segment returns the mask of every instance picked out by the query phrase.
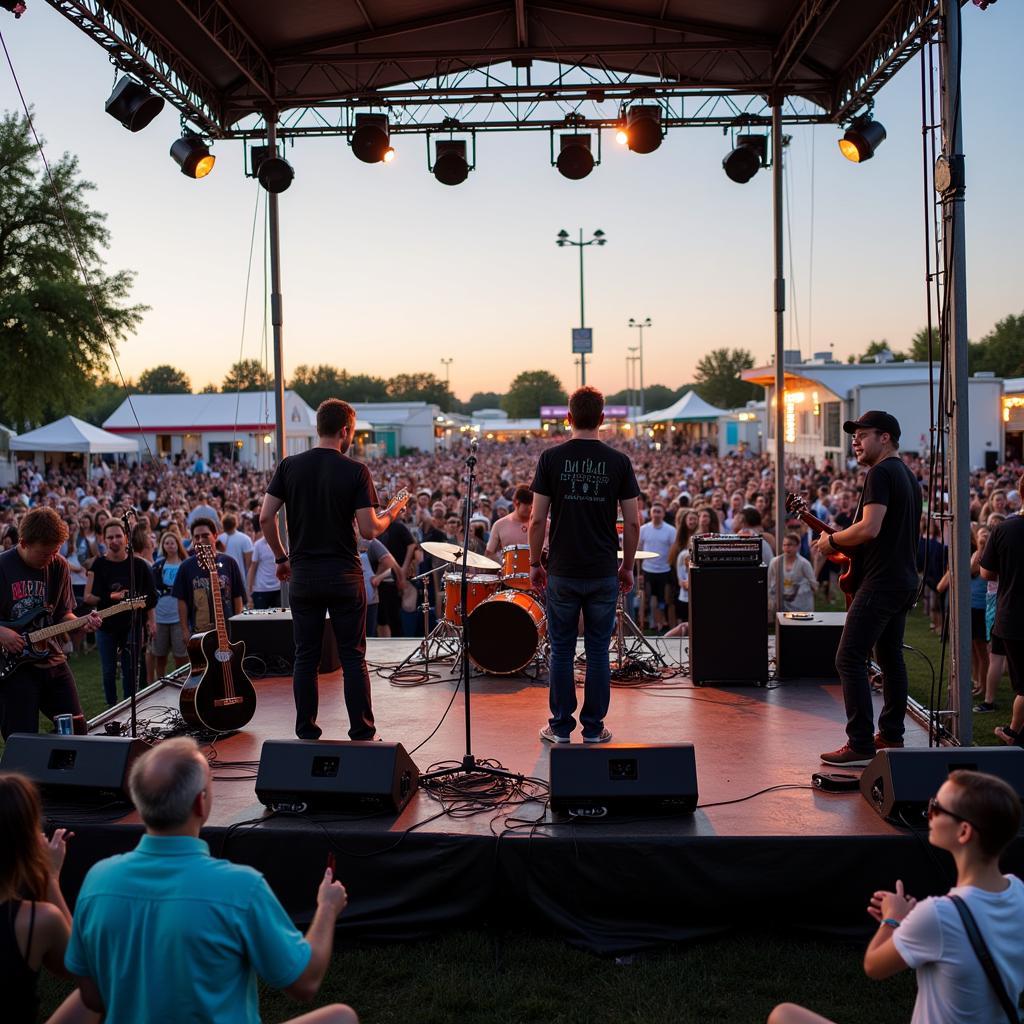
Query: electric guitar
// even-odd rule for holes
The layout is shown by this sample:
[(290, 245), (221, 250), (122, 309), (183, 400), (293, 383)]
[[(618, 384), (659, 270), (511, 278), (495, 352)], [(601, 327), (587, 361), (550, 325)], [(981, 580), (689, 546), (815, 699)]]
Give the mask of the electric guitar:
[[(847, 610), (849, 608), (859, 583), (857, 562), (852, 555), (843, 551), (836, 551), (828, 555), (828, 559), (840, 567), (839, 586), (845, 597)], [(791, 514), (796, 515), (814, 531), (831, 535), (837, 532), (837, 528), (827, 524), (811, 513), (805, 500), (799, 495), (788, 493), (785, 503), (785, 509)]]
[(191, 666), (190, 676), (182, 688), (179, 701), (180, 714), (190, 726), (218, 733), (236, 731), (247, 725), (255, 713), (257, 701), (255, 688), (243, 668), (245, 642), (229, 643), (223, 608), (219, 575), (216, 562), (217, 554), (209, 545), (199, 545), (195, 552), (198, 563), (210, 576), (210, 597), (216, 629), (193, 635), (187, 645)]
[(384, 514), (389, 514), (397, 511), (404, 507), (409, 501), (411, 496), (408, 490), (404, 488), (395, 494), (388, 506), (384, 511)]
[[(79, 617), (31, 630), (32, 624), (45, 619), (48, 614), (45, 608), (36, 608), (12, 622), (0, 622), (0, 626), (20, 633), (24, 646), (19, 654), (0, 648), (0, 682), (11, 675), (23, 664), (41, 660), (49, 656), (51, 652), (46, 642), (51, 638), (80, 629), (88, 622), (89, 616)], [(138, 597), (128, 601), (123, 601), (97, 612), (102, 619), (134, 609), (145, 609), (146, 597)]]

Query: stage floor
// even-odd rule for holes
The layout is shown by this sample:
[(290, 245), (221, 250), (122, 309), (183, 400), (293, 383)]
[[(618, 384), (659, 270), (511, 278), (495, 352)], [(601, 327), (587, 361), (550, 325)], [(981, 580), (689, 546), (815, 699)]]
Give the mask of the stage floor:
[[(401, 815), (366, 816), (269, 814), (255, 798), (255, 768), (264, 740), (293, 738), (293, 700), (289, 677), (258, 679), (259, 707), (249, 728), (208, 748), (215, 780), (213, 813), (204, 834), (214, 854), (259, 868), (299, 924), (312, 917), (316, 887), (330, 851), (351, 897), (340, 930), (361, 939), (390, 941), (423, 938), (449, 927), (512, 927), (553, 934), (593, 952), (617, 954), (755, 924), (860, 935), (873, 926), (864, 909), (868, 894), (901, 878), (918, 897), (947, 890), (953, 863), (921, 834), (892, 826), (878, 816), (858, 792), (828, 795), (809, 785), (821, 753), (843, 743), (845, 719), (839, 686), (798, 679), (775, 687), (698, 688), (682, 675), (645, 685), (614, 687), (607, 725), (620, 743), (693, 742), (695, 749), (700, 804), (693, 815), (569, 820), (552, 817), (541, 801), (469, 814), (444, 808), (431, 794), (420, 789)], [(473, 755), (547, 781), (550, 748), (537, 737), (547, 718), (547, 683), (520, 677), (478, 676), (472, 680)], [(464, 703), (448, 664), (430, 665), (444, 675), (426, 686), (395, 686), (375, 670), (371, 675), (375, 713), (381, 738), (403, 743), (422, 772), (438, 762), (459, 762), (465, 751)], [(49, 822), (75, 828), (61, 882), (72, 897), (93, 861), (134, 847), (141, 827), (135, 813), (48, 806)], [(327, 740), (347, 737), (339, 672), (320, 677), (320, 724)], [(140, 699), (139, 722), (160, 721), (177, 708), (177, 687), (164, 683)], [(368, 661), (383, 674), (418, 645), (415, 640), (373, 640), (368, 642)], [(670, 664), (687, 664), (686, 642), (660, 645)], [(908, 719), (907, 744), (926, 746), (926, 732)], [(1006, 867), (1024, 869), (1024, 841), (1017, 841)], [(127, 721), (121, 705), (103, 717)], [(792, 787), (754, 795), (773, 786)]]

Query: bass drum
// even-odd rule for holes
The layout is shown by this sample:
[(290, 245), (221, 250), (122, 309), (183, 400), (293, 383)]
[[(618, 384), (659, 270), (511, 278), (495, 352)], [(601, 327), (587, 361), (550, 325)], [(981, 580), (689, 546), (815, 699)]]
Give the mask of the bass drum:
[(546, 618), (541, 604), (527, 592), (507, 590), (493, 594), (474, 608), (469, 615), (467, 626), (467, 652), (474, 665), (489, 674), (502, 675), (515, 674), (524, 668), (534, 656), (542, 639), (546, 636)]

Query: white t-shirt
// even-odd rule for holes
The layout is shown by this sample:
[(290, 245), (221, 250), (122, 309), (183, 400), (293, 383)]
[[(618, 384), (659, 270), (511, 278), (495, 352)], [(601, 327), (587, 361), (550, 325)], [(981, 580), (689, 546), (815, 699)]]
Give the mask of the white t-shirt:
[(274, 554), (266, 540), (262, 536), (257, 539), (253, 547), (253, 556), (252, 563), (256, 566), (254, 580), (253, 593), (265, 593), (276, 591), (281, 588), (281, 584), (276, 575), (276, 566)]
[[(1005, 1020), (1005, 1015), (971, 945), (958, 912), (952, 901), (943, 897), (923, 899), (892, 934), (895, 947), (908, 966), (916, 969), (918, 992), (911, 1024), (991, 1024)], [(1022, 951), (1021, 922), (1024, 917), (1024, 884), (1016, 876), (1006, 876), (1010, 886), (1001, 893), (991, 893), (973, 886), (954, 887), (949, 894), (960, 896), (968, 906), (987, 945), (1008, 993), (1015, 1004), (1024, 986), (1024, 957)]]
[(640, 527), (639, 549), (657, 552), (657, 557), (646, 559), (643, 563), (643, 572), (648, 573), (667, 573), (672, 570), (668, 558), (673, 543), (675, 539), (675, 528), (663, 521), (660, 527), (655, 527), (652, 522), (645, 523)]
[(244, 555), (253, 553), (254, 545), (248, 536), (240, 530), (235, 530), (232, 534), (221, 533), (217, 539), (224, 545), (225, 553), (231, 556), (236, 562), (242, 575), (243, 581), (246, 577), (247, 569), (245, 562)]

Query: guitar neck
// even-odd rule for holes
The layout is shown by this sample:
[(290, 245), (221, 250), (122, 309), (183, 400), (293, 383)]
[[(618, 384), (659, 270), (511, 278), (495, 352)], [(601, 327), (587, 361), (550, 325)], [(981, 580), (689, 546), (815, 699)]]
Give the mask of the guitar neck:
[(830, 535), (839, 532), (837, 528), (825, 523), (810, 512), (801, 512), (800, 517), (806, 524), (814, 530), (821, 533), (825, 533)]
[(209, 571), (211, 587), (211, 595), (215, 625), (218, 642), (218, 650), (229, 650), (229, 641), (224, 617), (219, 573), (216, 561), (216, 556), (214, 556), (212, 567)]
[[(90, 620), (88, 615), (68, 620), (40, 629), (29, 634), (28, 639), (33, 644), (82, 628)], [(96, 613), (101, 619), (128, 610), (132, 607), (131, 602), (121, 602)]]

